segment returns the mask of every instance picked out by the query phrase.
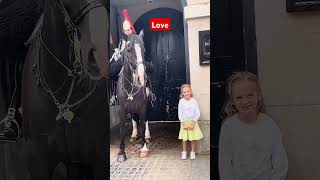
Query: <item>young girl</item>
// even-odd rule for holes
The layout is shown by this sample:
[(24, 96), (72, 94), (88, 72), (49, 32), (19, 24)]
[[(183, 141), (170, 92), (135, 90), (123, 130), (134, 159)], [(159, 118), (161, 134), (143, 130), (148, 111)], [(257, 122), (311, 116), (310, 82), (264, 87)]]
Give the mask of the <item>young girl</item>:
[(269, 116), (265, 114), (262, 92), (257, 78), (254, 74), (247, 72), (240, 72), (233, 75), (228, 79), (227, 88), (227, 96), (226, 103), (223, 109), (223, 113), (226, 118), (223, 123), (220, 134), (219, 147), (219, 166), (220, 180), (284, 180), (286, 176), (288, 168), (287, 156), (282, 143), (282, 136), (280, 130), (273, 120)]
[(191, 141), (191, 146), (190, 159), (195, 159), (195, 151), (196, 141), (202, 138), (204, 136), (203, 135), (199, 127), (197, 122), (200, 116), (200, 113), (197, 101), (193, 98), (191, 86), (188, 84), (183, 84), (180, 89), (181, 90), (180, 99), (178, 107), (178, 117), (181, 123), (180, 131), (179, 133), (179, 137), (182, 141), (183, 150), (182, 155), (182, 159), (186, 159), (187, 155), (186, 149), (187, 143), (187, 141)]

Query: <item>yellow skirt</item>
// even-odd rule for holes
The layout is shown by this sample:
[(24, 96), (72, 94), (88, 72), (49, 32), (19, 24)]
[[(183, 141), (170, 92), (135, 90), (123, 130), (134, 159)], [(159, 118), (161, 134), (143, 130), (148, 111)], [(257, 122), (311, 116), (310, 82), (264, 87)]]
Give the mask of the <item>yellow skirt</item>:
[[(178, 139), (182, 139), (184, 141), (188, 141), (199, 140), (204, 137), (203, 136), (203, 135), (199, 127), (198, 122), (194, 125), (196, 126), (191, 130), (187, 129), (182, 129), (184, 128), (180, 127), (180, 130)], [(192, 121), (193, 120), (188, 120), (183, 122), (187, 124), (187, 125), (191, 125)]]

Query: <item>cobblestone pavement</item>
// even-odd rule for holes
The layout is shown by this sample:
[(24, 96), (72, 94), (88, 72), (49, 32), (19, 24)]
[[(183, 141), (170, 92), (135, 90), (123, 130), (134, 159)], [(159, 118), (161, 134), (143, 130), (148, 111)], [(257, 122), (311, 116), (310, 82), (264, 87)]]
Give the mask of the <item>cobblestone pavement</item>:
[(197, 154), (197, 160), (181, 160), (181, 142), (177, 139), (178, 127), (173, 127), (177, 125), (168, 124), (171, 126), (169, 128), (167, 123), (166, 125), (149, 124), (151, 133), (152, 141), (149, 145), (150, 155), (145, 158), (139, 158), (139, 142), (134, 143), (130, 143), (129, 140), (130, 135), (127, 135), (126, 141), (126, 147), (127, 161), (121, 163), (117, 162), (117, 156), (119, 144), (118, 131), (111, 134), (110, 144), (110, 179), (113, 180), (210, 180), (210, 154)]

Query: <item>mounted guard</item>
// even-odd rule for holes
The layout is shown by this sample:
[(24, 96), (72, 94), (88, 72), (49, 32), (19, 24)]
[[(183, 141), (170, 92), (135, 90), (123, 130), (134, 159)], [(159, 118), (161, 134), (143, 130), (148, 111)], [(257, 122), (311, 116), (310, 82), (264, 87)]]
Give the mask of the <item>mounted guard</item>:
[(152, 96), (151, 86), (151, 82), (150, 78), (151, 74), (152, 64), (145, 61), (144, 56), (145, 51), (143, 39), (143, 30), (137, 35), (128, 15), (126, 8), (123, 12), (124, 16), (123, 28), (123, 32), (126, 36), (126, 40), (122, 39), (121, 44), (115, 50), (115, 52), (111, 59), (110, 67), (112, 74), (110, 76), (117, 80), (116, 96), (119, 107), (120, 130), (121, 140), (118, 156), (118, 161), (122, 162), (126, 160), (125, 145), (124, 141), (125, 133), (126, 115), (130, 114), (133, 120), (133, 135), (137, 136), (137, 127), (139, 127), (139, 134), (141, 138), (141, 147), (144, 146), (140, 150), (140, 157), (145, 157), (150, 153), (146, 145), (147, 134), (148, 132), (150, 138), (150, 132), (146, 131), (147, 123), (147, 113), (154, 96)]
[[(117, 81), (120, 71), (123, 66), (123, 61), (118, 60), (122, 58), (123, 52), (125, 48), (130, 42), (130, 40), (134, 40), (133, 36), (136, 35), (136, 31), (130, 19), (127, 9), (123, 9), (123, 14), (124, 20), (122, 25), (123, 31), (125, 35), (120, 41), (118, 48), (114, 48), (114, 53), (110, 60), (110, 66), (111, 78), (115, 81)], [(146, 87), (146, 94), (149, 99), (151, 103), (156, 100), (155, 96), (152, 92), (152, 86), (151, 77), (153, 70), (153, 66), (150, 62), (142, 60), (143, 55), (141, 54), (141, 50), (139, 45), (135, 44), (135, 49), (137, 53), (138, 51), (137, 57), (139, 57), (137, 60), (137, 72), (135, 76), (140, 87)], [(137, 139), (138, 131), (137, 127), (138, 127), (139, 118), (135, 114), (131, 114), (133, 129), (130, 141), (134, 143)], [(146, 125), (145, 136), (147, 142), (149, 142), (151, 138), (149, 128), (148, 121), (146, 121)], [(116, 100), (116, 95), (114, 94), (111, 99), (109, 104), (114, 104)], [(129, 97), (131, 100), (135, 97)]]

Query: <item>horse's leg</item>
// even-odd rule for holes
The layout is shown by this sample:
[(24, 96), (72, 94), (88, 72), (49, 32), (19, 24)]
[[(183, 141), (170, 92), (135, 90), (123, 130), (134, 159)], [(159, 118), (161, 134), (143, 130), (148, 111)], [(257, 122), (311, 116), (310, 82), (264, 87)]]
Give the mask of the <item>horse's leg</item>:
[(54, 168), (52, 176), (52, 180), (66, 180), (67, 178), (67, 166), (66, 168), (65, 164), (61, 163), (57, 163), (59, 164)]
[(142, 108), (141, 112), (139, 114), (140, 123), (139, 125), (141, 140), (141, 144), (143, 147), (144, 148), (140, 149), (140, 157), (146, 157), (149, 153), (149, 151), (146, 145), (146, 141), (143, 135), (144, 135), (145, 130), (145, 126), (146, 120), (145, 122), (146, 116), (146, 112), (145, 108)]
[[(151, 139), (151, 133), (150, 133), (148, 120), (146, 120), (146, 124), (145, 137), (147, 143), (150, 143)], [(146, 119), (151, 116), (149, 114), (150, 112), (151, 111), (152, 111), (151, 107), (152, 105), (150, 101), (148, 103), (147, 101), (146, 113), (145, 117)], [(150, 84), (151, 86), (151, 83)]]
[[(120, 112), (119, 114), (121, 122), (120, 125), (120, 132), (121, 138), (120, 147), (117, 160), (119, 162), (124, 162), (127, 158), (126, 159), (125, 149), (125, 145), (124, 141), (125, 135), (125, 126), (126, 114), (124, 112)], [(121, 108), (124, 109), (124, 108), (125, 107)]]
[(131, 115), (133, 128), (131, 137), (130, 142), (132, 142), (132, 143), (136, 141), (137, 139), (138, 131), (137, 127), (138, 127), (137, 125), (139, 120), (137, 116), (138, 115), (132, 114)]
[[(81, 169), (83, 176), (84, 180), (90, 180), (103, 179), (107, 179), (108, 177), (105, 169), (107, 168), (106, 163), (106, 159), (104, 162), (105, 166), (103, 167), (98, 166), (99, 171), (97, 173), (94, 171), (98, 170), (98, 169), (95, 168), (95, 167), (88, 164), (83, 165), (82, 164)], [(102, 159), (101, 159), (102, 161), (104, 160)], [(103, 170), (104, 168), (104, 172)]]
[[(97, 149), (95, 161), (92, 167), (93, 167), (94, 179), (92, 180), (106, 180), (108, 177), (106, 169), (109, 168), (109, 165), (106, 163), (110, 161), (107, 161), (107, 155), (106, 151), (104, 147), (100, 147), (100, 149)], [(92, 179), (88, 178), (86, 179), (90, 180)], [(102, 141), (101, 143), (103, 143)]]
[[(48, 146), (46, 147), (43, 142), (37, 146), (36, 147), (33, 143), (33, 148), (31, 147), (32, 152), (30, 153), (28, 166), (29, 164), (29, 170), (31, 178), (31, 180), (41, 180), (45, 179), (52, 180), (66, 180), (67, 172), (66, 174), (66, 169), (63, 163), (60, 163), (60, 161), (58, 157), (59, 155), (55, 153), (57, 151), (55, 151), (57, 147), (54, 145)], [(41, 148), (41, 147), (45, 147), (46, 148)]]
[[(95, 162), (88, 164), (84, 163), (72, 163), (68, 164), (68, 178), (62, 180), (70, 180), (68, 179), (75, 180), (92, 180), (107, 179), (107, 177), (108, 177), (105, 169), (107, 168), (105, 159), (101, 159), (95, 158)], [(104, 165), (100, 164), (100, 162), (104, 162)], [(96, 155), (96, 157), (98, 156), (100, 155)]]
[[(48, 156), (44, 149), (40, 149), (41, 144), (36, 147), (34, 146), (32, 149), (33, 152), (31, 152), (30, 157), (28, 165), (29, 167), (28, 169), (30, 174), (31, 180), (37, 180), (52, 179), (50, 178), (49, 161)], [(35, 145), (34, 143), (33, 145)]]
[(145, 139), (147, 143), (150, 143), (151, 135), (150, 134), (148, 121), (146, 121), (145, 132)]

